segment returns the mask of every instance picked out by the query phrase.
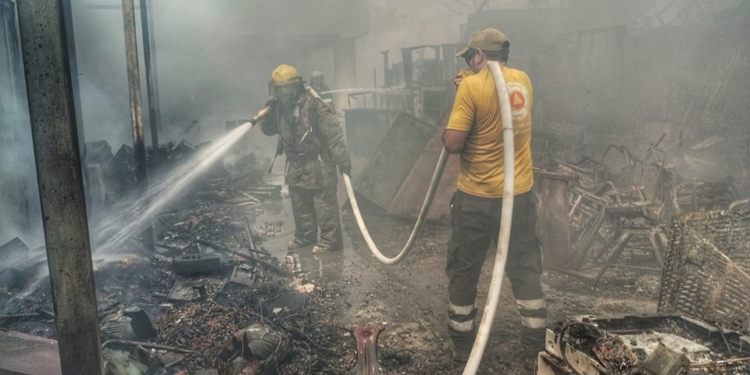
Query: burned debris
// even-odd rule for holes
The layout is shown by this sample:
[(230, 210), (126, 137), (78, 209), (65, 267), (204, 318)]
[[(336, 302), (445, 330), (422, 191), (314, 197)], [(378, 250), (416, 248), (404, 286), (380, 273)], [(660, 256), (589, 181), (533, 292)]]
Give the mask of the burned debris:
[(693, 375), (724, 374), (733, 375), (746, 374), (750, 369), (747, 336), (735, 331), (726, 331), (694, 319), (678, 316), (663, 315), (659, 316), (623, 316), (605, 317), (583, 316), (571, 317), (561, 325), (547, 331), (547, 345), (545, 351), (540, 353), (537, 374), (544, 375), (603, 374), (610, 375)]
[[(502, 1), (470, 0), (361, 0), (241, 2), (122, 1), (122, 5), (52, 0), (0, 0), (0, 213), (0, 373), (143, 375), (284, 375), (329, 374), (456, 375), (460, 373), (527, 375), (735, 375), (750, 373), (750, 155), (748, 47), (750, 4), (743, 0), (641, 1), (557, 0)], [(484, 222), (500, 196), (517, 199), (503, 215), (522, 212), (528, 221), (525, 246), (505, 244), (511, 225), (492, 233), (487, 266)], [(472, 79), (484, 73), (495, 82), (500, 108), (491, 104), (493, 137), (480, 132), (479, 106), (461, 108), (473, 95)], [(479, 287), (460, 294), (455, 269), (474, 234), (482, 240), (466, 257), (475, 266), (468, 278)], [(523, 197), (497, 187), (512, 165), (517, 174)], [(474, 116), (470, 127), (455, 120), (461, 113)], [(457, 189), (480, 200), (461, 199)], [(485, 162), (490, 173), (473, 170)]]
[[(254, 229), (251, 221), (264, 211), (277, 209), (281, 195), (281, 187), (265, 184), (265, 175), (253, 154), (245, 154), (230, 162), (219, 163), (195, 183), (187, 194), (154, 220), (156, 240), (154, 249), (147, 249), (137, 241), (118, 242), (120, 248), (94, 262), (106, 374), (193, 374), (204, 368), (223, 374), (251, 374), (342, 373), (356, 362), (354, 339), (330, 320), (339, 294), (306, 280), (298, 255), (290, 254), (286, 265), (262, 247), (264, 240), (279, 233), (282, 221), (263, 222)], [(37, 268), (27, 269), (30, 249), (17, 238), (0, 247), (4, 264), (20, 268), (4, 268), (0, 274), (1, 287), (10, 293), (8, 303), (0, 314), (0, 326), (55, 339), (49, 287), (43, 275), (40, 282), (31, 283), (26, 275)], [(112, 158), (90, 155), (90, 160), (102, 161), (106, 171), (115, 171), (119, 174), (108, 174), (108, 186), (120, 186), (118, 178), (132, 178), (133, 169), (125, 162), (129, 147), (124, 147)], [(193, 157), (195, 150), (183, 143), (164, 155), (166, 160)], [(110, 205), (122, 204), (113, 200), (118, 197), (127, 203), (127, 196), (108, 192)], [(100, 142), (95, 150), (107, 149), (105, 142)]]

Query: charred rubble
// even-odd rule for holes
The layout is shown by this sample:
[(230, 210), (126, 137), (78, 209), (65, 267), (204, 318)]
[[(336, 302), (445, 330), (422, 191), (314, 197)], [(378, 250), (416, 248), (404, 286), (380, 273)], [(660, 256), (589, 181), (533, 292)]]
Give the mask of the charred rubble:
[[(112, 249), (101, 257), (94, 256), (95, 278), (106, 373), (111, 375), (128, 374), (238, 374), (335, 374), (344, 373), (356, 363), (355, 343), (348, 331), (332, 321), (341, 292), (311, 282), (292, 256), (283, 264), (263, 248), (263, 241), (279, 233), (281, 222), (266, 222), (252, 228), (251, 221), (266, 209), (278, 210), (281, 186), (264, 184), (264, 172), (254, 154), (233, 155), (234, 160), (215, 166), (190, 188), (191, 192), (154, 220), (155, 241), (153, 250), (145, 248), (137, 238), (129, 241), (119, 249)], [(1, 301), (0, 327), (52, 339), (56, 338), (50, 286), (44, 271), (43, 249), (31, 250), (17, 238), (0, 247), (3, 268), (0, 272)], [(105, 141), (89, 144), (88, 169), (100, 171), (106, 198), (99, 210), (118, 203), (114, 200), (126, 193), (106, 188), (132, 179), (134, 172), (128, 156), (133, 150), (124, 145), (113, 157)], [(196, 149), (185, 142), (165, 148), (162, 156), (174, 163), (192, 155)]]

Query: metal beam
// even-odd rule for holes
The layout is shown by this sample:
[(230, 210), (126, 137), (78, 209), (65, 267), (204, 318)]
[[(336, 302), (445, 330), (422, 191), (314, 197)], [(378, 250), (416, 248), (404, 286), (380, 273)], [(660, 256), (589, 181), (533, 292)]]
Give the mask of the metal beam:
[(153, 18), (153, 14), (149, 15), (153, 10), (152, 2), (149, 0), (140, 0), (140, 9), (143, 43), (142, 41), (145, 65), (147, 91), (147, 95), (149, 110), (149, 123), (151, 134), (153, 152), (151, 161), (154, 169), (160, 164), (159, 144), (158, 133), (161, 124), (158, 91), (158, 79), (156, 62)]
[(17, 4), (31, 127), (41, 202), (43, 221), (62, 371), (63, 375), (103, 373), (93, 271), (83, 187), (83, 183), (66, 36), (66, 29), (63, 17), (63, 0), (18, 0)]
[[(131, 107), (131, 119), (134, 148), (136, 182), (140, 198), (144, 197), (148, 188), (146, 154), (143, 130), (143, 123), (141, 99), (141, 92), (137, 45), (136, 27), (134, 5), (134, 0), (122, 0), (126, 56), (130, 103)], [(143, 238), (144, 244), (149, 250), (153, 250), (153, 233), (152, 226), (148, 225), (143, 234)]]

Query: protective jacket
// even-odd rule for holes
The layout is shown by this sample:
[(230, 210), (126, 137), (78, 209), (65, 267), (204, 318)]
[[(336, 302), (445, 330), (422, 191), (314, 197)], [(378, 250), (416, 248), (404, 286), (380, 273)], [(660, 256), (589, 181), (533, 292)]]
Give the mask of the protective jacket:
[(336, 186), (338, 179), (336, 166), (351, 165), (350, 156), (344, 141), (343, 129), (329, 107), (319, 97), (306, 88), (292, 110), (282, 110), (278, 108), (261, 122), (261, 131), (268, 136), (279, 134), (282, 146), (287, 157), (287, 162), (285, 174), (286, 185), (308, 189), (317, 189)]

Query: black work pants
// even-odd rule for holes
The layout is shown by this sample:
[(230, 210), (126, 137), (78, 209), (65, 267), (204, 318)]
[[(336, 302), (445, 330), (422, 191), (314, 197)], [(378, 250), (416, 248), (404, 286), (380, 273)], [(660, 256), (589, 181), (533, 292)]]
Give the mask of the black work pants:
[[(447, 252), (446, 272), (449, 279), (449, 299), (448, 330), (455, 350), (461, 353), (470, 353), (477, 329), (474, 319), (477, 314), (476, 298), (477, 294), (477, 285), (488, 248), (492, 243), (497, 241), (503, 200), (499, 198), (485, 198), (474, 196), (458, 190), (451, 201), (451, 221), (452, 233)], [(514, 206), (506, 270), (522, 320), (522, 346), (529, 356), (536, 357), (537, 352), (544, 349), (544, 339), (547, 313), (541, 284), (542, 266), (541, 250), (535, 232), (537, 199), (532, 191), (514, 196)]]

